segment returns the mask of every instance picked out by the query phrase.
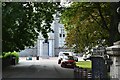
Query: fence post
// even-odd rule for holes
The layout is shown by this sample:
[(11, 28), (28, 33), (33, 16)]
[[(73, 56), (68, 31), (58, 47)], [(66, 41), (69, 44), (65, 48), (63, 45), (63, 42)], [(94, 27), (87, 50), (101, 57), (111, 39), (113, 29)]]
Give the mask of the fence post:
[(84, 69), (83, 72), (83, 78), (86, 79), (88, 74), (87, 73), (87, 69)]
[(92, 73), (90, 71), (87, 76), (89, 76), (86, 78), (91, 79), (92, 79)]
[(79, 78), (79, 68), (80, 67), (76, 66), (74, 68), (74, 78)]
[(79, 78), (83, 78), (83, 68), (79, 68)]

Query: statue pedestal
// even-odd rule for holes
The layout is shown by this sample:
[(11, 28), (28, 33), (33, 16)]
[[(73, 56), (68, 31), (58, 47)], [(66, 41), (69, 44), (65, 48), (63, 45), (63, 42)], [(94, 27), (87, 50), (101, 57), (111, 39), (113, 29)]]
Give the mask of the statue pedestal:
[(115, 78), (120, 79), (120, 41), (118, 41), (114, 43), (114, 45), (107, 48), (107, 53), (110, 57), (112, 59), (113, 63), (110, 67), (110, 74), (111, 78)]

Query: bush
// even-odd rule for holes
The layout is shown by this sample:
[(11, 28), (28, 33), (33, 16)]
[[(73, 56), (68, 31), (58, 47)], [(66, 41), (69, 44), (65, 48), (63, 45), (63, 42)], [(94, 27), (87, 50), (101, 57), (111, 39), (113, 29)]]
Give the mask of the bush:
[(18, 53), (14, 51), (14, 52), (11, 53), (12, 57), (16, 57), (16, 61), (18, 64), (19, 60), (19, 54)]
[(11, 56), (11, 52), (3, 52), (2, 56), (4, 57), (2, 58), (9, 58)]
[(19, 54), (15, 51), (13, 52), (3, 52), (2, 54), (2, 58), (7, 59), (7, 58), (12, 59), (10, 58), (15, 57), (16, 61), (17, 64), (19, 61)]

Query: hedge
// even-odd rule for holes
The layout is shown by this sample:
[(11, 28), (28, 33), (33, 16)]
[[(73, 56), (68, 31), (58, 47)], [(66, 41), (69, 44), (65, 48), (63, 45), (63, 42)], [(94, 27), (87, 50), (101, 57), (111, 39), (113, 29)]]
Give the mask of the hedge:
[(15, 57), (16, 61), (17, 64), (19, 61), (19, 56), (18, 52), (14, 51), (15, 52), (3, 52), (2, 54), (2, 58), (5, 59), (12, 57)]

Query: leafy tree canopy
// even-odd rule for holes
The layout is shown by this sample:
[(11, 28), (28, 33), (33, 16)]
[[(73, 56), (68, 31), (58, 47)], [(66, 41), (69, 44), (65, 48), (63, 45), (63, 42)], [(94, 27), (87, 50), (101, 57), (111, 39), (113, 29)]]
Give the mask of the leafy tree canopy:
[(36, 3), (28, 2), (3, 2), (2, 5), (2, 48), (3, 52), (12, 51), (17, 51), (22, 50), (26, 47), (31, 46), (33, 46), (35, 42), (36, 41), (39, 34), (35, 31), (41, 32), (46, 40), (48, 37), (47, 32), (53, 31), (50, 27), (53, 20), (53, 14), (55, 14), (59, 6), (59, 3), (45, 2)]
[[(85, 47), (91, 48), (96, 45), (98, 45), (98, 42), (101, 40), (105, 40), (104, 45), (109, 45), (110, 41), (111, 38), (115, 39), (111, 42), (113, 43), (114, 40), (118, 40), (119, 36), (120, 35), (117, 35), (118, 32), (116, 28), (117, 26), (115, 22), (115, 25), (111, 18), (112, 16), (115, 20), (115, 15), (113, 15), (116, 9), (117, 5), (116, 3), (112, 3), (112, 4), (116, 4), (116, 7), (111, 7), (111, 3), (99, 3), (87, 2), (83, 3), (77, 2), (73, 2), (75, 3), (72, 3), (70, 7), (69, 7), (65, 10), (62, 13), (61, 21), (65, 26), (66, 32), (67, 30), (66, 45), (69, 47), (71, 47), (75, 48), (75, 51), (78, 52), (84, 51)], [(115, 31), (113, 34), (111, 28), (112, 27), (113, 27)], [(110, 36), (113, 35), (114, 35), (114, 37)], [(117, 20), (116, 21), (117, 23)]]

